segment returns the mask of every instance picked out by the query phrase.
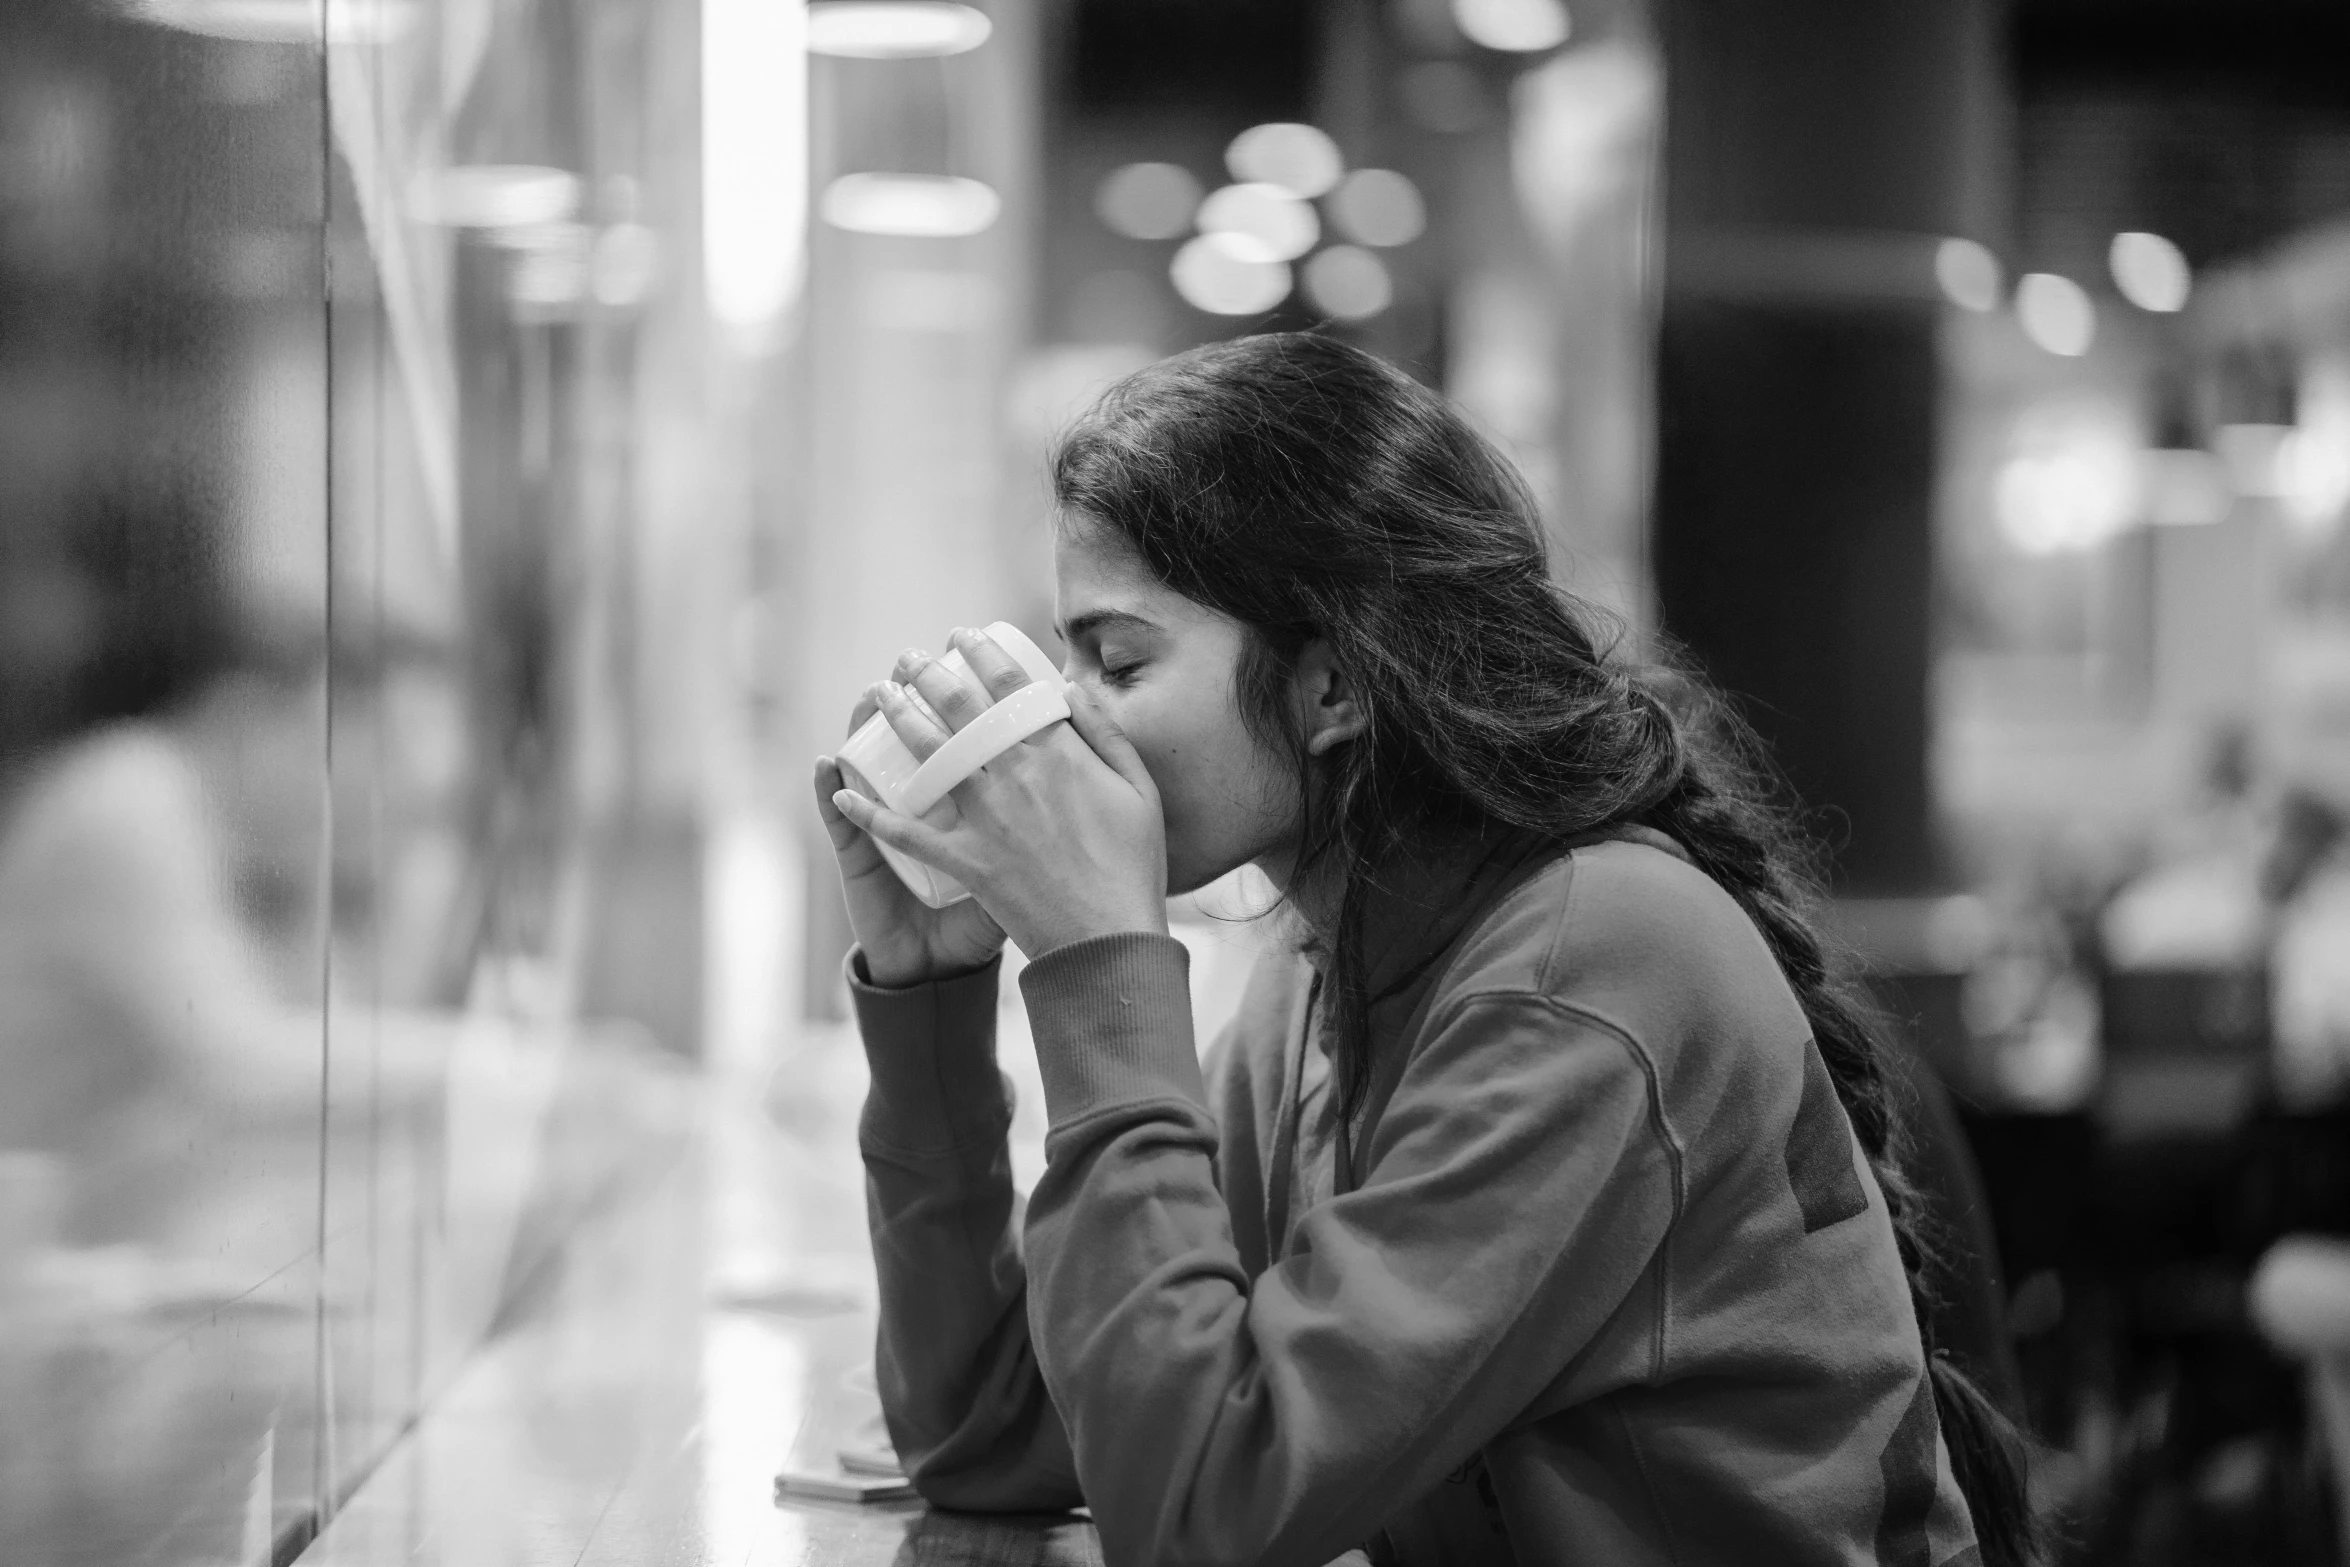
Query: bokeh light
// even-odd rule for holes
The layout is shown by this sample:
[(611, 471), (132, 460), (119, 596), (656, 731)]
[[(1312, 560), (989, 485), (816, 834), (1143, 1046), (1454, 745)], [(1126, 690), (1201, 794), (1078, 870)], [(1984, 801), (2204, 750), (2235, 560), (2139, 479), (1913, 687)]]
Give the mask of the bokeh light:
[(2109, 266), (2114, 282), (2125, 299), (2148, 312), (2167, 313), (2179, 311), (2185, 305), (2191, 288), (2191, 272), (2185, 257), (2176, 245), (2164, 237), (2149, 232), (2126, 232), (2115, 235), (2109, 249)]
[(536, 165), (500, 164), (455, 166), (437, 171), (417, 183), (412, 200), (412, 211), (419, 219), (452, 227), (492, 229), (541, 225), (568, 220), (579, 207), (582, 184), (577, 175), (561, 169)]
[(825, 220), (837, 228), (862, 233), (895, 237), (948, 238), (978, 234), (992, 225), (1001, 209), (997, 193), (985, 183), (961, 177), (888, 173), (859, 173), (840, 176), (825, 190), (820, 209)]
[(1213, 314), (1232, 316), (1256, 315), (1271, 309), (1287, 296), (1292, 286), (1292, 272), (1285, 260), (1251, 258), (1235, 252), (1220, 234), (1202, 234), (1180, 247), (1170, 266), (1170, 275), (1180, 297), (1197, 308)]
[(986, 14), (970, 6), (939, 0), (822, 0), (807, 7), (808, 47), (815, 54), (866, 59), (892, 59), (951, 56), (979, 47), (989, 36), (993, 27)]
[(2307, 368), (2298, 387), (2298, 424), (2280, 455), (2280, 495), (2287, 517), (2312, 535), (2327, 535), (2340, 527), (2350, 503), (2350, 361), (2325, 358)]
[(1935, 276), (1939, 287), (1953, 305), (1981, 314), (1995, 310), (2000, 302), (2002, 270), (1997, 259), (1989, 249), (1976, 241), (1954, 237), (1941, 240), (1935, 255)]
[(1409, 178), (1393, 169), (1360, 169), (1347, 176), (1330, 197), (1329, 208), (1334, 226), (1345, 236), (1361, 244), (1379, 247), (1401, 246), (1419, 237), (1426, 225), (1425, 205), (1417, 188)]
[(401, 40), (412, 30), (421, 8), (415, 0), (346, 0), (321, 8), (315, 0), (127, 0), (122, 9), (136, 20), (239, 42), (311, 44), (317, 41), (322, 30), (326, 42), (376, 46)]
[(1334, 320), (1351, 321), (1366, 319), (1386, 309), (1394, 298), (1393, 281), (1384, 263), (1370, 251), (1351, 245), (1338, 245), (1315, 254), (1305, 265), (1303, 282), (1308, 300), (1319, 313)]
[(2280, 444), (2276, 464), (2276, 489), (2288, 518), (2308, 531), (2328, 530), (2339, 522), (2346, 505), (2350, 505), (2350, 441), (2337, 437), (2329, 439), (2310, 429), (2295, 429)]
[(1203, 194), (1200, 183), (1186, 168), (1167, 162), (1139, 162), (1122, 166), (1105, 177), (1097, 188), (1094, 205), (1097, 216), (1111, 230), (1131, 238), (1156, 241), (1174, 238), (1189, 230)]
[(1571, 17), (1560, 0), (1452, 0), (1451, 9), (1455, 23), (1471, 42), (1496, 51), (1519, 53), (1540, 52), (1564, 43), (1571, 33)]
[(2069, 450), (2014, 458), (2000, 470), (1994, 489), (1994, 510), (2002, 532), (2023, 553), (2036, 556), (2091, 549), (2114, 537), (2129, 524), (2138, 500), (2138, 474), (2130, 452), (2118, 446), (2084, 444)]
[(1273, 184), (1303, 199), (1321, 196), (1337, 184), (1345, 166), (1338, 147), (1328, 135), (1312, 125), (1292, 122), (1262, 123), (1243, 132), (1230, 143), (1225, 156), (1228, 169), (1237, 182)]
[(1226, 186), (1210, 194), (1201, 205), (1196, 219), (1204, 236), (1244, 261), (1287, 262), (1311, 249), (1319, 237), (1320, 225), (1314, 207), (1279, 186), (1260, 181)]
[(2017, 316), (2029, 340), (2049, 353), (2071, 358), (2085, 354), (2094, 340), (2096, 323), (2093, 303), (2078, 283), (2055, 273), (2034, 273), (2025, 275), (2018, 283), (2016, 295)]

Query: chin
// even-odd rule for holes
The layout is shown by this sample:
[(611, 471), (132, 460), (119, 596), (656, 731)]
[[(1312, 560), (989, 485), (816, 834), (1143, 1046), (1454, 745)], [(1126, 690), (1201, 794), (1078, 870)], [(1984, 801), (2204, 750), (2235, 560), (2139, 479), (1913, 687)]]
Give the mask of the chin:
[(1168, 868), (1167, 895), (1171, 898), (1195, 892), (1217, 879), (1223, 872), (1203, 872), (1182, 868), (1171, 860)]
[(1189, 847), (1170, 843), (1167, 858), (1167, 894), (1171, 897), (1192, 893), (1207, 885), (1245, 861), (1236, 859), (1227, 865), (1219, 855), (1199, 853)]
[(1262, 858), (1264, 850), (1230, 845), (1204, 849), (1170, 843), (1167, 865), (1167, 888), (1170, 898), (1196, 892), (1237, 870)]

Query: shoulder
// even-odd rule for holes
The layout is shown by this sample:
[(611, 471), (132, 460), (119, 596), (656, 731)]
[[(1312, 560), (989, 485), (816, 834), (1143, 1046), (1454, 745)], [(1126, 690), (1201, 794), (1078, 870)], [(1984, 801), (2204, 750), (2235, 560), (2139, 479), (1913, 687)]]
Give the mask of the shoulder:
[(1653, 1045), (1727, 1028), (1803, 1037), (1803, 1014), (1760, 933), (1737, 902), (1710, 877), (1668, 849), (1637, 841), (1611, 840), (1576, 848), (1545, 866), (1504, 897), (1469, 936), (1445, 976), (1437, 1004), (1441, 1009), (1481, 998), (1519, 997), (1573, 1012)]

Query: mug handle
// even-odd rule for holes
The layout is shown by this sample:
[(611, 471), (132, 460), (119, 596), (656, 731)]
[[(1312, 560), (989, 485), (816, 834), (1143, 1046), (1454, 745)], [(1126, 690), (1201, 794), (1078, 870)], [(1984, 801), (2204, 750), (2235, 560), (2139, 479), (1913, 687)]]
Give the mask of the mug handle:
[(972, 774), (1010, 748), (1057, 721), (1070, 717), (1068, 702), (1060, 690), (1037, 681), (1022, 686), (990, 706), (964, 728), (954, 733), (923, 763), (900, 790), (897, 808), (906, 815), (920, 817)]

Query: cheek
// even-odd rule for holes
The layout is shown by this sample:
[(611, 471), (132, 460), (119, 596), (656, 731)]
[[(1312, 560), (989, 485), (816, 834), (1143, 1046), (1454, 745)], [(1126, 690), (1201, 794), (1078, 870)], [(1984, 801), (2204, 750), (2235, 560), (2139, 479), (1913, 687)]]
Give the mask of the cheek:
[(1182, 703), (1170, 701), (1165, 692), (1149, 689), (1123, 691), (1104, 685), (1096, 687), (1096, 695), (1126, 734), (1163, 796), (1173, 796), (1182, 781), (1186, 766), (1197, 753), (1199, 739)]
[(1196, 710), (1156, 710), (1137, 692), (1132, 711), (1117, 713), (1160, 793), (1172, 833), (1256, 836), (1268, 814), (1278, 814), (1287, 773), (1227, 711), (1205, 720)]

